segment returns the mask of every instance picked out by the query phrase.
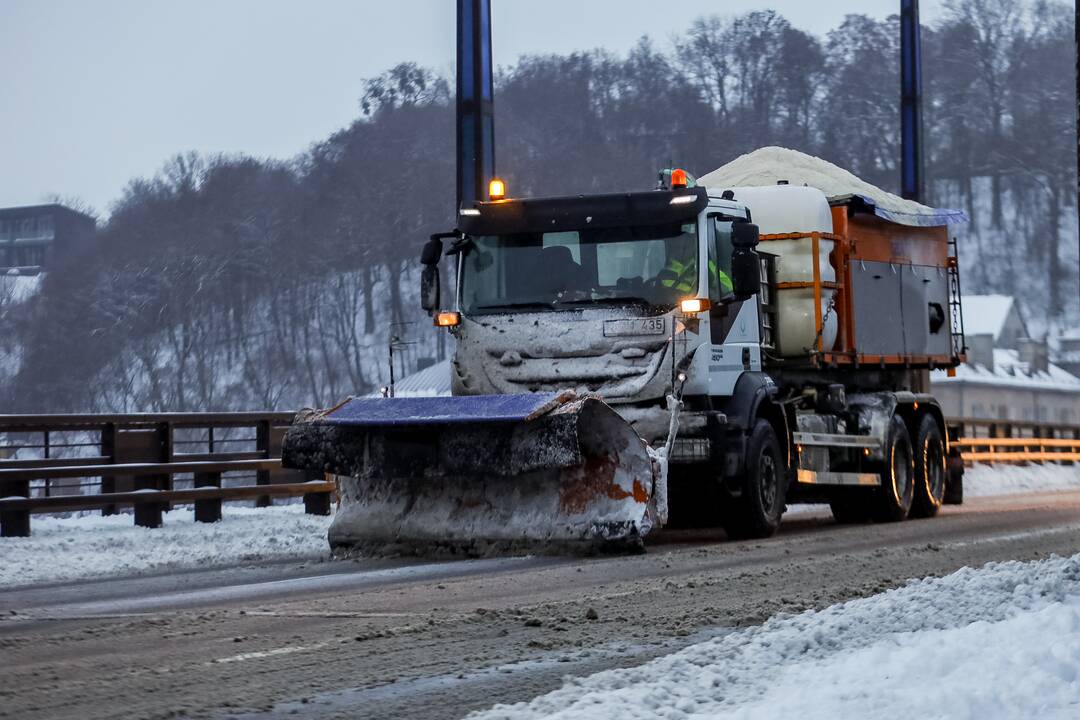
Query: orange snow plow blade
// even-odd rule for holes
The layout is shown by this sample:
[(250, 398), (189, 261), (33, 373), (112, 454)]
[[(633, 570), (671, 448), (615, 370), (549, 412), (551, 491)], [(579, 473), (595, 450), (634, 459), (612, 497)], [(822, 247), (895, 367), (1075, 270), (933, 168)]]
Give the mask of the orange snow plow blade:
[(526, 394), (497, 396), (381, 399), (352, 399), (329, 411), (302, 411), (288, 432), (283, 444), (283, 463), (288, 467), (329, 472), (339, 477), (341, 505), (328, 533), (331, 546), (338, 551), (383, 554), (439, 554), (444, 552), (477, 555), (511, 552), (638, 549), (651, 524), (649, 506), (656, 472), (647, 448), (628, 423), (603, 402), (591, 397), (575, 399), (572, 394)]

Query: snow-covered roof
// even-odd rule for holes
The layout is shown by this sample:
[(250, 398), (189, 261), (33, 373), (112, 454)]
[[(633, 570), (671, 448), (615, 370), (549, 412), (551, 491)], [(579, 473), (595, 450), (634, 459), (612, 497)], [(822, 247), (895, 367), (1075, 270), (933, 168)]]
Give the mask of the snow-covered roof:
[(780, 181), (799, 186), (804, 185), (820, 189), (832, 201), (841, 201), (855, 197), (861, 198), (880, 217), (900, 224), (916, 226), (937, 226), (967, 222), (968, 218), (962, 210), (936, 209), (910, 200), (906, 200), (862, 180), (850, 172), (820, 158), (790, 149), (772, 146), (759, 149), (741, 156), (700, 178), (698, 184), (719, 190), (738, 187), (775, 185)]
[(990, 334), (997, 342), (1015, 303), (1014, 297), (1005, 295), (964, 295), (962, 299), (964, 329), (965, 335)]
[(1080, 393), (1080, 379), (1053, 363), (1049, 363), (1047, 371), (1032, 371), (1028, 363), (1020, 360), (1018, 350), (995, 348), (993, 351), (994, 367), (992, 371), (980, 364), (965, 363), (957, 367), (955, 377), (949, 378), (944, 370), (937, 370), (930, 373), (933, 384), (961, 382), (1003, 387), (1070, 392)]
[(44, 276), (43, 274), (29, 275), (20, 274), (16, 269), (6, 273), (0, 272), (0, 302), (20, 303), (28, 299), (37, 293), (39, 289)]
[(451, 394), (450, 385), (450, 360), (446, 359), (417, 372), (403, 378), (395, 382), (395, 397), (423, 397), (446, 396)]

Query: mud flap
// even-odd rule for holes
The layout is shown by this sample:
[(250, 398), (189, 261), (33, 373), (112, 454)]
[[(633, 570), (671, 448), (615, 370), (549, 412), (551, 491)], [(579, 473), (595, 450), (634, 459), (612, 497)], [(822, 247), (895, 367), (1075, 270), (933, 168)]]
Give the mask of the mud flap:
[(947, 482), (942, 503), (958, 505), (963, 503), (963, 479), (965, 468), (961, 453), (957, 447), (952, 447), (949, 451), (947, 462)]
[(386, 554), (437, 554), (444, 552), (478, 555), (508, 552), (625, 549), (639, 548), (650, 523), (646, 517), (656, 472), (645, 445), (628, 423), (599, 399), (550, 394), (496, 396), (376, 399), (352, 399), (329, 411), (310, 411), (300, 414), (283, 439), (283, 464), (287, 467), (320, 471), (338, 475), (341, 504), (329, 531), (329, 543), (337, 551)]

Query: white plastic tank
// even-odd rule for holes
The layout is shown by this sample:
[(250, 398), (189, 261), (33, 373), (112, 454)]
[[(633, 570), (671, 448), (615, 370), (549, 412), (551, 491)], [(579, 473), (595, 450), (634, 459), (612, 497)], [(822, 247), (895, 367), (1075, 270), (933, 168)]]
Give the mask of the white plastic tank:
[[(777, 185), (757, 187), (711, 188), (715, 190), (732, 190), (736, 201), (749, 206), (752, 221), (759, 226), (761, 235), (820, 232), (829, 234), (833, 231), (831, 211), (825, 195), (815, 187)], [(777, 351), (782, 356), (804, 356), (816, 346), (816, 328), (813, 287), (781, 289), (777, 291)], [(761, 243), (759, 251), (776, 255), (776, 282), (813, 282), (813, 254), (811, 237), (789, 240), (774, 240)], [(823, 319), (822, 347), (831, 350), (837, 337), (837, 313), (827, 311), (836, 291), (823, 289), (821, 295), (821, 312)], [(837, 276), (829, 258), (834, 245), (833, 240), (821, 239), (819, 243), (819, 268), (822, 281), (833, 282)]]

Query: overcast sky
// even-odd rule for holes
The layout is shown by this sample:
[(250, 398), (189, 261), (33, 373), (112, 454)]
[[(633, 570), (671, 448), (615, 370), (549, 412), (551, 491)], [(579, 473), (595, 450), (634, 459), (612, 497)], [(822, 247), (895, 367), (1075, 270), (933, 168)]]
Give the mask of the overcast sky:
[[(37, 0), (0, 0), (0, 207), (41, 202), (48, 193), (79, 197), (105, 212), (132, 177), (153, 175), (168, 157), (180, 151), (237, 152), (281, 158), (290, 158), (357, 117), (361, 81), (402, 61), (413, 60), (448, 74), (454, 69), (454, 0)], [(711, 13), (734, 14), (753, 9), (776, 8), (799, 27), (822, 35), (852, 11), (883, 17), (898, 10), (899, 0), (731, 0), (707, 2), (639, 0), (492, 0), (495, 64), (508, 65), (523, 53), (565, 52), (600, 47), (623, 53), (646, 33), (664, 48), (698, 16)], [(922, 0), (922, 22), (931, 23), (941, 15), (943, 0)]]

